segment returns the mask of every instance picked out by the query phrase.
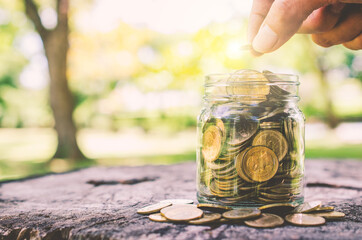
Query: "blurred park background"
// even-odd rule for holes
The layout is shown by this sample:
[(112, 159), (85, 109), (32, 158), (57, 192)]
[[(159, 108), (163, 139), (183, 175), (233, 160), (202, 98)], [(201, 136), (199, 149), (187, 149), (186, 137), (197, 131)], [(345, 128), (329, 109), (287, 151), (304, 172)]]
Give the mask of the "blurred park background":
[(12, 179), (50, 172), (60, 172), (93, 165), (121, 165), (166, 164), (195, 160), (196, 118), (201, 108), (204, 76), (213, 73), (224, 73), (243, 68), (296, 74), (300, 76), (300, 106), (307, 118), (306, 137), (306, 158), (362, 159), (362, 51), (351, 51), (341, 46), (336, 46), (326, 49), (314, 45), (308, 36), (297, 35), (275, 53), (256, 58), (239, 48), (246, 43), (247, 19), (253, 0), (70, 0), (67, 7), (67, 0), (0, 0), (0, 179)]

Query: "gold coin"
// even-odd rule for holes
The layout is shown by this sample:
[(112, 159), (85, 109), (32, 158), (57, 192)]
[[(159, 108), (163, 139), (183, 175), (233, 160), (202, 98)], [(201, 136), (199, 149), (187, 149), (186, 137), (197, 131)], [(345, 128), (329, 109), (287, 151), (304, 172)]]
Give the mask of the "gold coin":
[(277, 156), (279, 161), (281, 161), (285, 156), (288, 150), (288, 144), (286, 140), (283, 135), (279, 131), (273, 130), (263, 130), (258, 133), (255, 137), (252, 143), (253, 146), (265, 146), (271, 149)]
[(330, 212), (334, 210), (334, 207), (332, 206), (322, 206), (320, 207), (319, 207), (313, 210), (313, 213), (318, 212)]
[(274, 193), (260, 192), (260, 196), (261, 195), (267, 198), (272, 199), (287, 199), (285, 198), (289, 199), (291, 196), (291, 194), (287, 193), (282, 193), (278, 194)]
[(160, 210), (161, 215), (164, 216), (166, 215), (164, 215), (167, 211), (175, 209), (170, 207), (176, 207), (189, 206), (196, 207), (195, 205), (185, 204), (174, 204), (176, 205), (169, 206)]
[(267, 190), (271, 191), (272, 189), (276, 189), (280, 187), (284, 181), (284, 179), (275, 179), (275, 175), (273, 178), (273, 179), (267, 182), (260, 184), (260, 186), (258, 186), (258, 190), (263, 191)]
[(229, 163), (229, 166), (223, 169), (217, 170), (215, 170), (212, 172), (216, 174), (213, 176), (224, 175), (229, 175), (235, 171), (236, 172), (232, 163), (231, 166)]
[(202, 154), (204, 158), (207, 162), (212, 162), (216, 160), (219, 156), (221, 151), (222, 143), (222, 134), (220, 129), (216, 126), (209, 126), (204, 133), (202, 139)]
[[(283, 81), (283, 79), (282, 79), (272, 72), (267, 70), (265, 70), (261, 73), (272, 83), (277, 83), (281, 81)], [(278, 95), (276, 96), (287, 95), (291, 93), (281, 88), (277, 85), (271, 85), (270, 88), (270, 92), (273, 94)]]
[(226, 137), (226, 131), (224, 123), (221, 119), (216, 118), (215, 121), (215, 125), (221, 130), (223, 137)]
[(239, 154), (237, 156), (235, 160), (235, 168), (239, 176), (244, 180), (248, 182), (253, 182), (253, 180), (248, 177), (244, 172), (243, 167), (242, 165), (245, 154), (251, 147), (249, 147), (247, 148)]
[(290, 214), (286, 216), (285, 215), (285, 220), (292, 224), (302, 226), (314, 226), (321, 225), (325, 223), (325, 219), (323, 217), (315, 216), (310, 215), (310, 214), (297, 213), (295, 214)]
[(242, 147), (242, 145), (240, 146), (233, 147), (233, 146), (227, 148), (226, 151), (227, 152), (233, 155), (235, 152), (239, 152), (239, 151)]
[(291, 160), (288, 158), (288, 159), (281, 161), (278, 169), (278, 174), (286, 174), (294, 170), (297, 166), (297, 161)]
[(166, 218), (169, 220), (174, 221), (187, 221), (195, 219), (202, 217), (203, 213), (202, 209), (198, 209), (195, 205), (181, 204), (179, 205), (175, 205), (162, 209), (161, 210), (161, 214)]
[(165, 218), (165, 217), (160, 214), (162, 213), (155, 213), (150, 215), (149, 214), (149, 219), (153, 221), (160, 222), (168, 222), (167, 218)]
[(166, 199), (159, 202), (162, 203), (171, 203), (172, 205), (179, 204), (193, 204), (194, 201), (190, 199)]
[(227, 174), (219, 175), (217, 173), (213, 172), (213, 176), (216, 178), (218, 178), (224, 180), (232, 180), (236, 179), (238, 175), (236, 171), (233, 171)]
[(259, 124), (259, 122), (254, 119), (251, 115), (245, 114), (238, 114), (238, 115), (234, 117), (234, 121), (231, 124), (231, 129), (229, 135), (230, 138), (227, 142), (227, 144), (233, 147), (239, 146), (240, 147), (244, 147), (249, 142), (248, 140), (257, 132)]
[(225, 218), (229, 219), (238, 220), (243, 220), (255, 218), (261, 214), (261, 212), (259, 209), (255, 208), (238, 208), (240, 209), (235, 209), (230, 211), (224, 212), (222, 216)]
[(260, 128), (263, 129), (270, 129), (277, 128), (281, 128), (281, 124), (278, 122), (264, 122), (260, 124)]
[(302, 188), (300, 187), (291, 188), (283, 187), (283, 185), (282, 185), (278, 188), (274, 188), (270, 189), (270, 192), (284, 194), (289, 193), (293, 195), (297, 195), (301, 193), (302, 192)]
[(327, 220), (334, 220), (343, 219), (345, 216), (345, 214), (341, 212), (333, 211), (331, 212), (325, 212), (311, 213), (307, 215), (309, 215), (322, 217), (326, 219)]
[(230, 220), (225, 218), (220, 218), (219, 220), (220, 221), (218, 222), (222, 224), (230, 222)]
[(189, 221), (187, 222), (190, 224), (198, 225), (211, 223), (214, 222), (219, 221), (217, 220), (221, 219), (221, 214), (217, 213), (205, 213), (201, 218)]
[(251, 101), (254, 103), (258, 103), (266, 99), (266, 95), (268, 95), (270, 91), (270, 87), (266, 84), (270, 81), (260, 72), (253, 70), (245, 69), (237, 71), (230, 76), (226, 83), (231, 86), (226, 88), (228, 94), (241, 96), (244, 100)]
[(215, 212), (224, 212), (228, 210), (229, 210), (233, 209), (231, 207), (215, 204), (201, 203), (197, 205), (197, 207), (203, 210)]
[(230, 204), (239, 203), (243, 201), (249, 200), (255, 196), (255, 193), (253, 192), (249, 192), (247, 193), (239, 193), (239, 195), (238, 196), (226, 197), (218, 199), (219, 202), (226, 204)]
[(234, 159), (234, 156), (221, 156), (220, 155), (219, 160), (226, 161), (230, 161)]
[(142, 214), (147, 214), (159, 212), (162, 209), (172, 205), (171, 203), (162, 203), (160, 202), (158, 203), (146, 206), (138, 210), (137, 209), (137, 213)]
[(209, 186), (211, 183), (213, 176), (212, 177), (212, 172), (209, 170), (204, 171), (203, 173), (201, 173), (200, 177), (202, 182), (207, 186)]
[(277, 215), (272, 214), (268, 213), (262, 213), (260, 217), (254, 220), (250, 220), (244, 221), (245, 224), (251, 227), (260, 228), (272, 228), (283, 225), (284, 221), (283, 218), (282, 218)]
[(235, 185), (224, 186), (220, 185), (218, 186), (219, 190), (224, 191), (231, 191), (236, 192), (238, 188), (238, 187), (235, 183)]
[[(270, 149), (266, 147), (262, 146), (253, 146), (246, 151), (241, 161), (241, 170), (247, 177), (253, 181), (258, 182), (263, 182), (268, 180), (272, 178), (276, 173), (278, 169), (278, 165), (279, 163), (277, 158), (274, 152)], [(240, 158), (237, 158), (237, 167), (239, 164)], [(238, 174), (240, 170), (238, 166), (237, 170), (239, 169)], [(240, 174), (239, 176), (243, 178)]]
[(296, 208), (294, 212), (299, 213), (304, 213), (311, 212), (320, 207), (322, 203), (320, 202), (322, 201), (309, 201), (311, 202), (306, 202), (300, 205)]
[(260, 210), (263, 212), (268, 212), (272, 213), (281, 214), (287, 213), (293, 210), (296, 206), (295, 204), (289, 203), (276, 203), (272, 204), (269, 204), (259, 207), (259, 211)]
[(227, 179), (227, 180), (215, 178), (214, 180), (216, 185), (218, 186), (225, 187), (232, 186), (236, 186), (240, 187), (243, 183), (241, 179), (240, 181), (240, 178), (230, 179), (232, 180)]
[(235, 195), (236, 193), (236, 191), (224, 191), (218, 188), (219, 187), (215, 184), (214, 180), (210, 185), (210, 189), (211, 193), (212, 193), (217, 196), (222, 197), (230, 197)]
[(259, 195), (258, 200), (260, 200), (261, 203), (286, 203), (292, 200), (290, 199), (292, 198), (278, 199), (271, 199), (263, 197), (260, 197)]
[(221, 170), (227, 168), (227, 167), (232, 165), (233, 164), (228, 161), (225, 161), (217, 163), (215, 162), (206, 162), (207, 167), (213, 170)]

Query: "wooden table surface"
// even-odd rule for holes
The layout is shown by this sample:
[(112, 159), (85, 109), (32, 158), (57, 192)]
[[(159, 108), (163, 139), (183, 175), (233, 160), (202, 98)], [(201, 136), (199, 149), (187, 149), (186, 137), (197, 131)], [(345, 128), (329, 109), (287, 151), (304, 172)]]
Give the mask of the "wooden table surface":
[[(297, 227), (289, 225), (273, 229), (255, 229), (242, 225), (194, 226), (182, 224), (160, 223), (150, 221), (147, 216), (137, 214), (136, 210), (148, 204), (169, 198), (188, 198), (196, 200), (195, 179), (196, 166), (194, 162), (164, 166), (120, 167), (95, 167), (62, 174), (53, 174), (31, 179), (0, 183), (0, 239), (279, 239), (362, 239), (362, 161), (346, 160), (342, 161), (330, 160), (306, 160), (306, 166), (307, 186), (305, 190), (305, 200), (321, 200), (325, 205), (334, 205), (336, 210), (343, 211), (346, 215), (345, 219), (341, 221), (328, 222), (324, 226), (312, 227)], [(101, 184), (96, 187), (95, 183)], [(123, 181), (122, 185), (119, 180)]]

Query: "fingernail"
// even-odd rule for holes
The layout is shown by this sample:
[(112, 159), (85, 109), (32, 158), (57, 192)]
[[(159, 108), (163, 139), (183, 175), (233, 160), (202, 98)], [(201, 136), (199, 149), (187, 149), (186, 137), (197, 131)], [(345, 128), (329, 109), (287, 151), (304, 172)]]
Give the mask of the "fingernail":
[(264, 25), (263, 25), (254, 39), (252, 45), (254, 50), (261, 53), (265, 53), (271, 50), (277, 42), (278, 41), (278, 37), (276, 33), (266, 24)]

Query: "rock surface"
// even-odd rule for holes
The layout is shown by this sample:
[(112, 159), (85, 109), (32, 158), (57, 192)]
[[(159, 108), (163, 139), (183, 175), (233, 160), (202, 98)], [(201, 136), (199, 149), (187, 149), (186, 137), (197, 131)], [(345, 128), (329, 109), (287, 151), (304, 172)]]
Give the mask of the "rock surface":
[(164, 166), (122, 167), (97, 167), (61, 174), (54, 174), (36, 178), (4, 183), (0, 183), (0, 239), (361, 239), (362, 233), (362, 161), (306, 160), (307, 187), (305, 193), (306, 200), (322, 200), (325, 205), (333, 205), (337, 209), (347, 214), (344, 221), (329, 222), (324, 226), (303, 228), (289, 225), (273, 229), (256, 229), (240, 225), (198, 226), (191, 226), (182, 224), (160, 223), (150, 221), (147, 216), (137, 214), (136, 210), (146, 205), (168, 198), (188, 198), (196, 200), (195, 177), (195, 163), (188, 163)]

